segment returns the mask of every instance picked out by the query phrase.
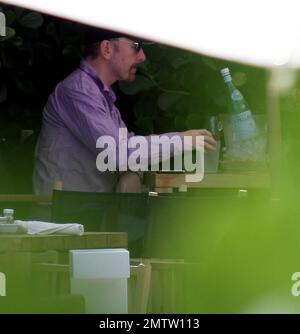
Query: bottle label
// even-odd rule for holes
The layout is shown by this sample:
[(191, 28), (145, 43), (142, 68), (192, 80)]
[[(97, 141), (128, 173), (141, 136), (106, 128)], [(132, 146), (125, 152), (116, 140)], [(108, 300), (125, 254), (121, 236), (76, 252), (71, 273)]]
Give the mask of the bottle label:
[(235, 89), (232, 93), (231, 96), (232, 100), (237, 101), (239, 101), (243, 99), (243, 97), (239, 90)]
[(245, 140), (253, 138), (257, 136), (258, 132), (256, 125), (251, 112), (250, 109), (239, 114), (233, 115), (231, 115), (231, 117), (233, 125), (233, 130), (238, 140)]

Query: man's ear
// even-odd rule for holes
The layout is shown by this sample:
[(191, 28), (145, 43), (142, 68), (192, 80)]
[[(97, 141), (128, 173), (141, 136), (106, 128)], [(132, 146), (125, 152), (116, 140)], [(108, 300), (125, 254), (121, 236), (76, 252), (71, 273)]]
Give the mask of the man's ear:
[(112, 48), (112, 43), (108, 40), (104, 40), (100, 42), (100, 50), (102, 55), (105, 59), (109, 59), (111, 58), (113, 49)]

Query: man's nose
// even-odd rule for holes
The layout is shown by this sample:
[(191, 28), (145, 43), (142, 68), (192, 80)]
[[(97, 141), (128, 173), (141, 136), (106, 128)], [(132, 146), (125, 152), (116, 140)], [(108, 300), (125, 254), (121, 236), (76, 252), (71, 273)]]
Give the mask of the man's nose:
[(143, 49), (141, 48), (137, 55), (138, 57), (138, 62), (140, 63), (145, 61), (146, 60), (146, 56)]

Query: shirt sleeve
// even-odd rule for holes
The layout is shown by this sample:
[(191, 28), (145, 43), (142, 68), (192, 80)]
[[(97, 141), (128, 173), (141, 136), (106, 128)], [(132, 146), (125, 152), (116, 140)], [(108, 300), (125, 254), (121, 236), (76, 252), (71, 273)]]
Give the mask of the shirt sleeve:
[[(97, 140), (102, 136), (109, 136), (114, 139), (116, 146), (116, 166), (118, 170), (120, 166), (119, 154), (120, 142), (126, 142), (127, 157), (137, 150), (135, 143), (141, 141), (147, 144), (145, 149), (140, 149), (141, 157), (145, 160), (145, 164), (150, 163), (151, 155), (156, 154), (156, 160), (162, 161), (164, 157), (160, 143), (161, 137), (172, 139), (175, 136), (179, 136), (179, 133), (167, 133), (162, 135), (136, 136), (133, 132), (129, 132), (116, 107), (110, 109), (108, 103), (105, 98), (98, 93), (96, 97), (90, 94), (64, 87), (64, 89), (58, 90), (55, 97), (57, 108), (60, 112), (60, 116), (64, 124), (75, 137), (89, 150), (96, 156), (102, 150), (96, 147)], [(170, 156), (177, 152), (181, 153), (181, 144), (171, 146)], [(126, 138), (119, 138), (121, 128), (126, 135)], [(124, 161), (122, 161), (123, 166), (124, 171)]]

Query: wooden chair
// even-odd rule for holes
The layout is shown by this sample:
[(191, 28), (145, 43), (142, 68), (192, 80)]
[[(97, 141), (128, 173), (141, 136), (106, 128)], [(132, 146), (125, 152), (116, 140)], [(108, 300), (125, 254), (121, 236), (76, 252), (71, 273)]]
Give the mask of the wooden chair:
[(63, 264), (42, 262), (32, 264), (32, 269), (34, 280), (33, 280), (36, 285), (36, 289), (37, 293), (42, 293), (45, 297), (56, 296), (62, 294), (66, 294), (70, 293), (69, 274), (70, 266), (67, 264)]
[(186, 293), (186, 279), (188, 271), (192, 264), (186, 262), (182, 259), (166, 259), (153, 258), (149, 259), (132, 259), (131, 264), (145, 263), (150, 266), (151, 274), (151, 278), (146, 279), (148, 286), (147, 304), (146, 313), (176, 313), (185, 312), (186, 308), (185, 291)]
[[(152, 259), (131, 259), (130, 272), (131, 276), (128, 283), (129, 313), (135, 313), (144, 314), (150, 311), (177, 312), (179, 303), (184, 310), (184, 288), (185, 272), (187, 265), (183, 260), (150, 258)], [(40, 264), (40, 267), (35, 266), (36, 269), (48, 271), (48, 279), (54, 281), (58, 279), (53, 277), (53, 272), (62, 276), (69, 270), (66, 266), (51, 264)], [(53, 189), (57, 191), (53, 194), (55, 200), (55, 194), (59, 195), (63, 187), (63, 183), (57, 180), (54, 184)], [(155, 192), (149, 192), (149, 197), (156, 197), (159, 195)], [(96, 196), (94, 193), (86, 196)], [(57, 288), (63, 283), (57, 283)], [(54, 294), (53, 288), (54, 284), (50, 290)]]
[[(67, 264), (62, 264), (46, 262), (32, 263), (32, 269), (34, 273), (35, 282), (39, 281), (42, 285), (42, 290), (44, 293), (45, 297), (51, 297), (70, 294), (70, 288), (69, 284), (70, 276), (70, 266)], [(147, 312), (150, 288), (151, 276), (151, 264), (146, 260), (145, 262), (135, 263), (130, 266), (130, 278), (128, 282), (128, 291), (129, 313), (144, 314)]]
[(149, 299), (151, 279), (151, 266), (150, 261), (146, 260), (137, 264), (134, 263), (130, 265), (130, 278), (128, 283), (128, 287), (129, 313), (142, 314), (146, 314), (147, 312)]
[(57, 264), (58, 256), (57, 252), (50, 251), (34, 255), (34, 261), (42, 260), (47, 262), (32, 262), (32, 285), (33, 297), (38, 308), (38, 310), (32, 310), (36, 313), (78, 313), (76, 314), (84, 313), (85, 308), (83, 296), (79, 295), (70, 294), (69, 271), (69, 264)]

